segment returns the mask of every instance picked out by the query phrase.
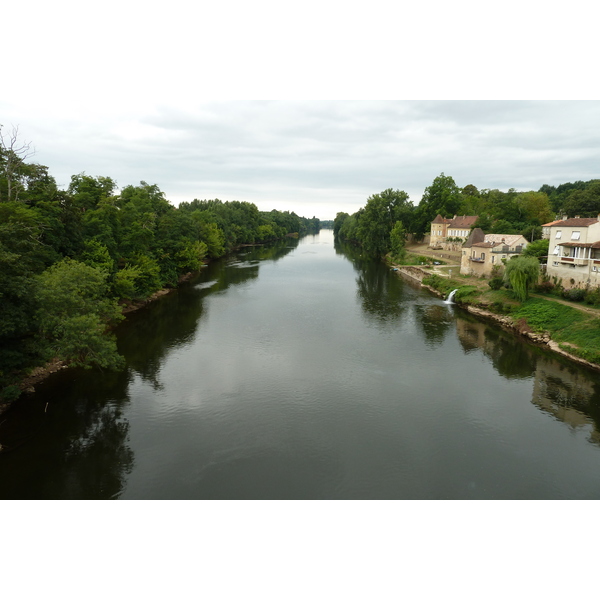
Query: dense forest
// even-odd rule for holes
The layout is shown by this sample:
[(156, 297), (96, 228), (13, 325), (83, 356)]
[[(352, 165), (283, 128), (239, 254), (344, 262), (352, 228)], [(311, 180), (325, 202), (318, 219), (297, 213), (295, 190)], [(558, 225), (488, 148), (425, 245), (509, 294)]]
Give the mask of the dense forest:
[(421, 202), (415, 207), (405, 191), (389, 189), (369, 197), (365, 206), (354, 214), (338, 213), (334, 222), (334, 232), (336, 237), (359, 244), (365, 252), (374, 256), (382, 256), (390, 252), (399, 254), (408, 234), (412, 234), (417, 241), (430, 232), (430, 224), (438, 214), (451, 219), (454, 215), (475, 215), (479, 218), (473, 227), (479, 227), (486, 233), (521, 234), (531, 241), (540, 240), (542, 233), (542, 225), (565, 216), (593, 217), (600, 214), (600, 180), (578, 181), (557, 186), (543, 185), (539, 190), (519, 192), (512, 188), (505, 192), (495, 189), (480, 189), (470, 184), (460, 189), (453, 178), (442, 173), (424, 191)]
[(4, 132), (0, 126), (0, 399), (11, 400), (20, 394), (18, 383), (28, 370), (55, 358), (75, 366), (117, 368), (123, 364), (109, 329), (121, 320), (123, 306), (132, 302), (145, 300), (161, 289), (176, 286), (184, 275), (198, 270), (207, 259), (220, 257), (243, 245), (269, 242), (291, 234), (301, 235), (320, 231), (320, 219), (300, 217), (293, 212), (261, 212), (253, 203), (213, 199), (184, 202), (175, 208), (157, 186), (143, 182), (118, 189), (115, 181), (106, 176), (73, 175), (67, 190), (60, 190), (47, 167), (27, 160), (32, 156), (29, 144), (20, 142), (16, 130)]

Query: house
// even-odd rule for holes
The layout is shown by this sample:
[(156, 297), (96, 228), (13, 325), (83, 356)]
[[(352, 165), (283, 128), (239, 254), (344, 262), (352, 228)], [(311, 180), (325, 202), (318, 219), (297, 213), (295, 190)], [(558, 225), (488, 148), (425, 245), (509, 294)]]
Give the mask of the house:
[(450, 238), (454, 239), (459, 238), (464, 242), (468, 237), (472, 228), (479, 216), (455, 216), (451, 219), (445, 218), (438, 214), (435, 219), (431, 222), (430, 239), (430, 247), (439, 248), (451, 249), (452, 242), (447, 241)]
[(565, 287), (596, 285), (600, 285), (600, 214), (598, 217), (588, 218), (569, 218), (553, 223), (550, 228), (549, 251), (547, 269), (547, 274), (551, 277), (560, 277)]
[(484, 234), (480, 228), (475, 228), (462, 246), (461, 266), (460, 270), (461, 274), (477, 276), (491, 276), (493, 267), (499, 265), (503, 265), (502, 259), (507, 260), (520, 253), (528, 244), (527, 240), (521, 235), (503, 234)]
[(551, 222), (542, 225), (542, 239), (550, 239), (551, 229), (551, 227), (562, 220), (566, 218), (567, 217), (562, 217), (564, 218)]

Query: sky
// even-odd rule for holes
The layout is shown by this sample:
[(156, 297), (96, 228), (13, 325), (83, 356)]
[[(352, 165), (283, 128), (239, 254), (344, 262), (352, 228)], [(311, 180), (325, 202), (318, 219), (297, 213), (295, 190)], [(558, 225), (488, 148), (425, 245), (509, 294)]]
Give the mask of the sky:
[[(543, 16), (529, 2), (507, 2), (502, 14), (483, 14), (478, 3), (423, 2), (414, 8), (376, 0), (366, 5), (326, 1), (284, 4), (270, 1), (205, 3), (169, 2), (108, 1), (82, 11), (81, 4), (65, 0), (34, 2), (9, 7), (3, 30), (4, 46), (13, 48), (10, 73), (0, 78), (0, 122), (5, 133), (18, 126), (19, 138), (35, 147), (33, 161), (47, 166), (61, 188), (66, 188), (73, 174), (112, 177), (120, 188), (143, 181), (158, 185), (171, 203), (214, 198), (254, 202), (260, 210), (291, 210), (302, 216), (333, 219), (338, 212), (353, 213), (366, 203), (369, 196), (389, 188), (405, 190), (415, 205), (438, 174), (450, 175), (460, 187), (536, 190), (542, 185), (600, 178), (600, 104), (588, 65), (596, 54), (592, 21), (585, 18), (586, 4), (576, 0), (569, 15), (549, 7)], [(562, 29), (560, 46), (551, 43), (553, 27)], [(577, 23), (577, 33), (565, 35)], [(572, 61), (566, 47), (578, 58)]]

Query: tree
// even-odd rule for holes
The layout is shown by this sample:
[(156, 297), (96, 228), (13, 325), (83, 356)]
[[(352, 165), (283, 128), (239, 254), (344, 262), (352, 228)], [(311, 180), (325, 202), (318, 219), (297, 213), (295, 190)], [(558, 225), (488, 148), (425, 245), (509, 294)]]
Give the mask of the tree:
[(391, 250), (392, 255), (395, 260), (402, 261), (405, 255), (405, 245), (407, 232), (401, 221), (397, 221), (392, 229), (390, 234)]
[(357, 225), (358, 240), (366, 252), (374, 256), (383, 256), (390, 250), (390, 232), (397, 221), (409, 223), (412, 205), (408, 200), (408, 194), (404, 191), (388, 189), (383, 192), (369, 197)]
[(544, 263), (548, 255), (549, 245), (549, 239), (540, 239), (533, 242), (528, 245), (523, 249), (522, 256), (529, 256), (534, 257), (538, 259), (544, 259)]
[(458, 214), (463, 200), (460, 189), (452, 178), (442, 173), (436, 177), (430, 186), (425, 189), (421, 201), (415, 210), (413, 231), (419, 239), (430, 231), (430, 224), (435, 218), (439, 214), (443, 217), (451, 218)]
[(576, 190), (572, 191), (564, 205), (564, 210), (569, 217), (579, 216), (582, 217), (596, 217), (600, 212), (600, 181), (591, 182), (585, 190)]
[(95, 208), (103, 198), (105, 199), (112, 195), (116, 185), (115, 181), (108, 177), (99, 176), (95, 178), (81, 173), (82, 174), (72, 176), (68, 191), (72, 198), (75, 206), (82, 212)]
[(118, 354), (114, 337), (108, 333), (108, 327), (122, 319), (121, 310), (115, 300), (108, 298), (107, 271), (66, 258), (43, 272), (39, 277), (37, 295), (39, 306), (37, 314), (40, 335), (50, 348), (49, 356), (56, 356), (74, 365), (88, 368), (94, 365), (107, 368), (120, 368), (123, 364), (123, 358)]
[(333, 226), (334, 236), (336, 238), (338, 238), (341, 229), (344, 223), (350, 216), (348, 213), (342, 212), (338, 212), (336, 215)]
[(538, 225), (542, 225), (552, 220), (554, 215), (551, 206), (549, 198), (547, 194), (543, 192), (535, 192), (531, 191), (518, 194), (517, 199), (517, 203), (524, 214), (527, 221)]
[(504, 277), (504, 281), (510, 284), (518, 300), (522, 302), (526, 301), (528, 297), (529, 288), (537, 282), (539, 275), (539, 263), (538, 259), (532, 256), (518, 256), (508, 261), (505, 268)]
[(13, 127), (10, 133), (5, 134), (2, 130), (2, 125), (0, 125), (0, 201), (15, 201), (19, 199), (19, 194), (24, 188), (22, 181), (23, 171), (26, 166), (24, 161), (34, 154), (30, 142), (23, 142), (19, 140), (18, 127)]

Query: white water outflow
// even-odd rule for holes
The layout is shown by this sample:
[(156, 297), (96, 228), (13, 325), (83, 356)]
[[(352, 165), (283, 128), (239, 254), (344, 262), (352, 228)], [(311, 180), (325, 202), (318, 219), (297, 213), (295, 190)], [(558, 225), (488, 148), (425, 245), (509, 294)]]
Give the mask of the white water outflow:
[(455, 290), (451, 291), (448, 297), (444, 302), (444, 303), (449, 304), (453, 304), (453, 299), (457, 289), (453, 289)]

